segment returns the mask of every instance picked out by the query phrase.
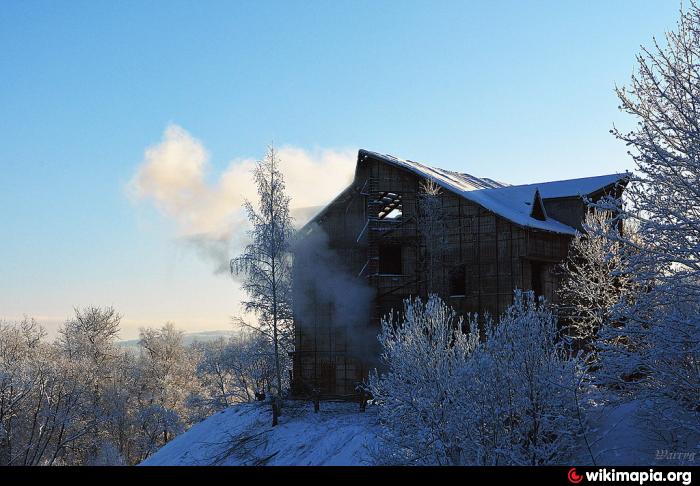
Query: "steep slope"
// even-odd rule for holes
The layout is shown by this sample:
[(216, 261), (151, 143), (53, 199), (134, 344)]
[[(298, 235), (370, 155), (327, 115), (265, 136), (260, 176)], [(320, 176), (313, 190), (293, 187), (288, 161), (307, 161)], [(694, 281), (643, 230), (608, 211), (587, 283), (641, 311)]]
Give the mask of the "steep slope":
[(288, 402), (277, 427), (271, 427), (271, 412), (268, 404), (257, 403), (236, 405), (210, 417), (176, 438), (141, 464), (146, 466), (169, 465), (365, 465), (372, 463), (371, 452), (376, 445), (377, 416), (370, 406), (365, 413), (359, 412), (357, 404), (343, 403), (321, 403), (321, 412), (314, 414), (312, 405), (307, 402)]

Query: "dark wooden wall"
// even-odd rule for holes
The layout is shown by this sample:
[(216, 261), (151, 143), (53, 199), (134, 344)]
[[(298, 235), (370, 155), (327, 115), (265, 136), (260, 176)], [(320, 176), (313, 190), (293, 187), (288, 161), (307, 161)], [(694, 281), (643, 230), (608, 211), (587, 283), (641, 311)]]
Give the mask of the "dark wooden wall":
[[(380, 318), (394, 309), (400, 311), (403, 299), (413, 296), (427, 297), (428, 292), (440, 294), (459, 314), (500, 315), (511, 302), (514, 288), (533, 290), (533, 282), (539, 282), (541, 293), (550, 301), (554, 300), (558, 278), (555, 265), (566, 257), (570, 236), (520, 227), (469, 201), (443, 189), (439, 198), (444, 224), (444, 244), (440, 253), (431, 259), (427, 253), (427, 242), (418, 225), (420, 177), (406, 170), (368, 157), (359, 161), (354, 182), (316, 221), (328, 235), (330, 247), (339, 254), (346, 271), (373, 288), (375, 296), (367, 322), (358, 322), (355, 329), (341, 329), (333, 323), (333, 310), (319, 306), (312, 319), (295, 321), (294, 389), (296, 394), (307, 394), (314, 388), (328, 395), (353, 395), (357, 383), (365, 379), (369, 370), (378, 366), (379, 348), (376, 339)], [(403, 214), (399, 220), (387, 220), (376, 217), (384, 206), (379, 200), (387, 193), (400, 194)], [(381, 273), (380, 253), (383, 247), (400, 251), (401, 273)], [(451, 277), (461, 274), (465, 280), (463, 295), (452, 295)], [(561, 204), (552, 212), (576, 214), (579, 201), (572, 199), (570, 205)], [(427, 264), (434, 262), (431, 282), (427, 277)], [(533, 278), (533, 270), (540, 275)]]

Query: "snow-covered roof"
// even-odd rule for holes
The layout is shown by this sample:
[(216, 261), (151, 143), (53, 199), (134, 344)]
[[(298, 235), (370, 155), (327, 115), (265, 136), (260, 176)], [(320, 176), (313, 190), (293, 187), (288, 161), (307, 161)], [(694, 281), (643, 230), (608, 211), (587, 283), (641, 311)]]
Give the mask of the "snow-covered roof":
[(450, 186), (445, 188), (452, 190), (467, 191), (507, 187), (509, 184), (497, 181), (487, 178), (479, 178), (468, 174), (427, 166), (418, 162), (401, 159), (391, 155), (388, 155), (361, 149), (358, 155), (358, 160), (362, 160), (366, 156), (372, 156), (373, 158), (383, 160), (397, 166), (402, 167), (424, 177), (431, 178), (442, 185), (446, 184)]
[(605, 175), (557, 181), (536, 183), (508, 187), (513, 188), (518, 188), (535, 190), (539, 190), (540, 194), (543, 199), (550, 199), (577, 196), (582, 196), (589, 195), (629, 177), (627, 173), (616, 173)]
[(358, 162), (369, 156), (408, 170), (420, 176), (432, 179), (445, 189), (473, 202), (518, 225), (562, 234), (575, 234), (576, 230), (572, 227), (551, 218), (542, 221), (531, 216), (535, 193), (538, 189), (542, 199), (548, 199), (589, 195), (625, 179), (628, 174), (615, 174), (568, 180), (521, 185), (512, 185), (486, 178), (480, 178), (467, 174), (427, 166), (423, 164), (387, 155), (361, 149), (358, 155)]

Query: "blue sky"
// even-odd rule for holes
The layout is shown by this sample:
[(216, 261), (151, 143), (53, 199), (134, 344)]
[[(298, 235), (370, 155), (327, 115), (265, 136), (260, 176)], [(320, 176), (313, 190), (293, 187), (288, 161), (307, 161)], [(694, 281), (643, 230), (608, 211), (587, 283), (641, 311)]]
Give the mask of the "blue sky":
[[(317, 154), (326, 149), (347, 153), (366, 148), (514, 183), (602, 174), (632, 168), (624, 146), (607, 133), (614, 123), (625, 127), (631, 122), (618, 112), (613, 88), (628, 81), (639, 48), (675, 25), (678, 1), (373, 1), (118, 1), (63, 2), (4, 0), (0, 9), (0, 318), (13, 319), (28, 313), (53, 329), (79, 305), (113, 305), (124, 314), (123, 337), (134, 337), (138, 327), (171, 321), (188, 330), (226, 329), (239, 306), (236, 285), (224, 275), (216, 273), (195, 248), (183, 242), (177, 215), (167, 214), (151, 199), (130, 197), (128, 186), (145, 162), (145, 150), (162, 142), (167, 126), (179, 126), (209, 153), (204, 181), (214, 186), (233, 160), (260, 157), (269, 141)], [(328, 174), (309, 175), (312, 184), (320, 184)]]

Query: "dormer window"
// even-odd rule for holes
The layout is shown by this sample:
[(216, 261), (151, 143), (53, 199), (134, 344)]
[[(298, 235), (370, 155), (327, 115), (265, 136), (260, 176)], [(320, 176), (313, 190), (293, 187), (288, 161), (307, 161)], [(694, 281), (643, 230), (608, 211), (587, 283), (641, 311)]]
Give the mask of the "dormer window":
[(545, 209), (539, 191), (540, 190), (536, 190), (533, 200), (532, 204), (532, 208), (530, 216), (533, 218), (544, 222), (547, 218)]

